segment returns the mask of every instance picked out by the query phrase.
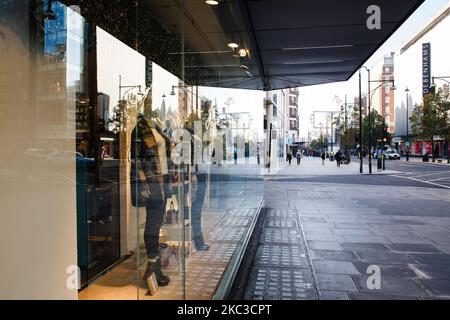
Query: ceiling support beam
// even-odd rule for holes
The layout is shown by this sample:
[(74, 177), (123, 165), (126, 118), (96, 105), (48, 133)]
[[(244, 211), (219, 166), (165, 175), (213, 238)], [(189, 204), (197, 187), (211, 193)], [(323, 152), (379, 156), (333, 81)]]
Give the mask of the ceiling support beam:
[(267, 91), (271, 90), (271, 87), (269, 79), (265, 73), (264, 66), (261, 56), (260, 52), (261, 52), (257, 41), (251, 16), (249, 10), (247, 0), (238, 0), (245, 26), (252, 48), (252, 53), (256, 61), (256, 63), (260, 77), (263, 83), (263, 91)]

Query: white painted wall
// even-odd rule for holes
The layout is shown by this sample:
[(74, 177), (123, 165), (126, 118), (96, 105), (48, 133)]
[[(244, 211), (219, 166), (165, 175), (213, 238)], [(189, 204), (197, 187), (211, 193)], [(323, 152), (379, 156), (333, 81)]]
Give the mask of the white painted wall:
[[(0, 299), (77, 299), (77, 290), (69, 290), (66, 285), (67, 277), (66, 271), (69, 266), (77, 264), (76, 233), (76, 207), (75, 164), (70, 165), (60, 174), (50, 165), (35, 166), (25, 154), (28, 149), (44, 143), (47, 148), (54, 148), (58, 150), (75, 150), (75, 123), (67, 117), (50, 125), (40, 116), (37, 102), (43, 95), (39, 90), (34, 94), (36, 58), (30, 56), (28, 23), (23, 21), (28, 15), (26, 4), (17, 8), (15, 14), (21, 17), (20, 21), (11, 19), (12, 13), (4, 10), (0, 15), (10, 15), (6, 24), (0, 24), (0, 33), (2, 37), (0, 45), (0, 104), (3, 110), (0, 111), (0, 140), (2, 160), (0, 166)], [(59, 105), (55, 106), (55, 114), (61, 108), (66, 115), (76, 112), (73, 97), (58, 96)], [(39, 140), (37, 134), (42, 128), (64, 131), (64, 135), (57, 137), (48, 137), (42, 136)], [(65, 77), (63, 69), (60, 81)]]

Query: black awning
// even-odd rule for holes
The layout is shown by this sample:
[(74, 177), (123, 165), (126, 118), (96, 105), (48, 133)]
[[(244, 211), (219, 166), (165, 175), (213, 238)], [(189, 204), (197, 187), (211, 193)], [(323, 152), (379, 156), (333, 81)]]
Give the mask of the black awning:
[[(80, 3), (85, 16), (132, 47), (136, 47), (141, 53), (175, 74), (181, 75), (181, 56), (184, 52), (186, 82), (193, 85), (266, 90), (313, 85), (348, 80), (360, 67), (403, 23), (425, 0), (220, 0), (217, 6), (207, 5), (204, 0), (185, 0), (183, 9), (181, 0), (141, 0), (137, 2), (118, 0), (65, 0), (66, 3)], [(369, 30), (367, 26), (368, 8), (374, 4), (381, 9), (381, 30)], [(183, 21), (185, 50), (181, 50), (181, 25), (183, 15)], [(233, 52), (228, 44), (234, 42), (240, 46)], [(239, 57), (240, 48), (249, 53), (244, 57)]]

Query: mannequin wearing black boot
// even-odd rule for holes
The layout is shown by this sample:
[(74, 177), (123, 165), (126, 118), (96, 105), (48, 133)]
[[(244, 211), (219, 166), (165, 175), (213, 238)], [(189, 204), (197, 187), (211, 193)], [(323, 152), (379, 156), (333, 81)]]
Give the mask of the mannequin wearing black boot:
[(162, 287), (168, 285), (170, 281), (169, 277), (165, 276), (162, 272), (161, 270), (161, 266), (160, 257), (152, 259), (148, 259), (147, 268), (144, 275), (143, 280), (146, 280), (145, 281), (150, 277), (152, 273), (154, 273), (158, 284), (158, 286)]
[(170, 281), (169, 277), (163, 275), (161, 269), (159, 235), (164, 218), (166, 197), (167, 198), (172, 196), (170, 177), (170, 171), (172, 167), (170, 159), (170, 152), (171, 150), (170, 139), (165, 136), (158, 125), (158, 119), (147, 119), (142, 115), (137, 116), (137, 125), (132, 133), (131, 156), (131, 173), (130, 177), (131, 183), (132, 205), (136, 207), (146, 207), (146, 217), (144, 235), (144, 241), (147, 254), (147, 266), (144, 276), (144, 281), (154, 273), (159, 286), (167, 286)]

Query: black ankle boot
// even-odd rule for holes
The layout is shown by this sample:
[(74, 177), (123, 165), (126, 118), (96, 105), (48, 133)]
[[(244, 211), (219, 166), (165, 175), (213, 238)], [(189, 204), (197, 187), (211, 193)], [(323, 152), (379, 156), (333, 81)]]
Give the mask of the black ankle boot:
[(150, 277), (152, 273), (154, 273), (157, 281), (158, 285), (159, 286), (163, 287), (168, 285), (170, 281), (169, 277), (168, 277), (164, 275), (163, 274), (161, 270), (161, 265), (159, 257), (156, 262), (148, 262), (146, 271), (145, 271), (143, 279), (145, 281)]
[(161, 270), (161, 260), (159, 257), (157, 260), (157, 268), (155, 273), (157, 281), (159, 286), (166, 286), (169, 284), (170, 280), (170, 278), (169, 277), (164, 275)]

